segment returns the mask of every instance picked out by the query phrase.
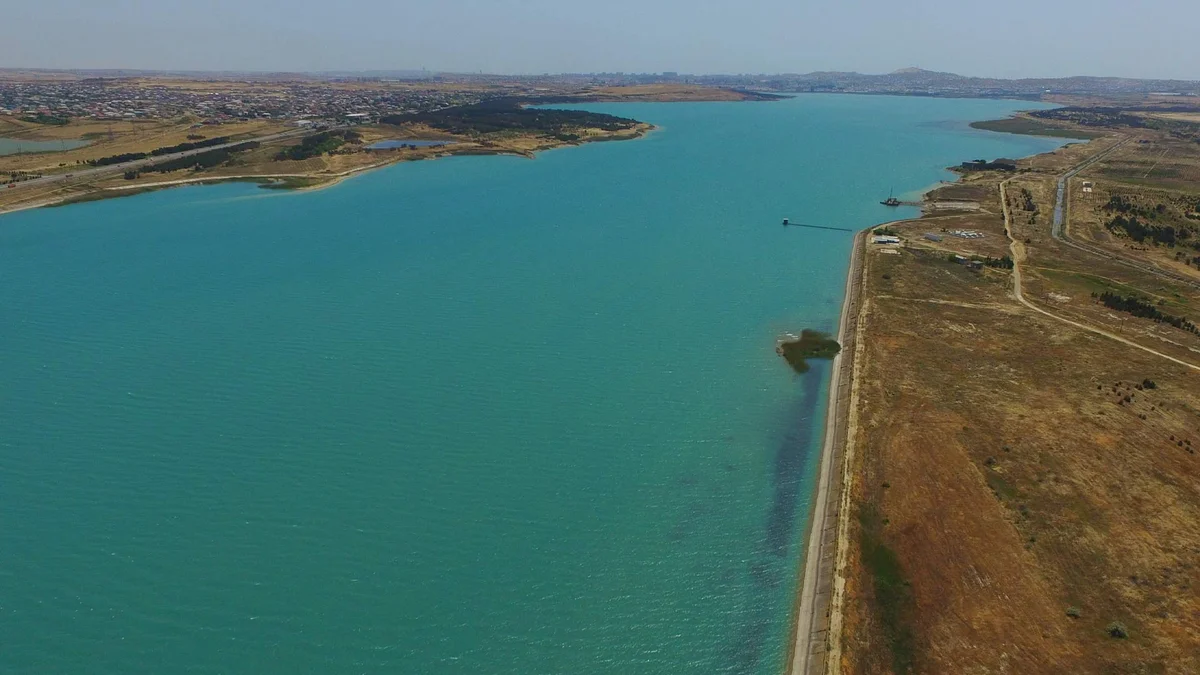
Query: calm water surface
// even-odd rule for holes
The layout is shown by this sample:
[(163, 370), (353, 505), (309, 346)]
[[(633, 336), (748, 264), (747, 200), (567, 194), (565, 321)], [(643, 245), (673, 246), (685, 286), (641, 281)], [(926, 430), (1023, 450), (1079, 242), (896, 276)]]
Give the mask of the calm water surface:
[(21, 153), (39, 153), (64, 151), (88, 145), (89, 141), (80, 140), (35, 141), (20, 139), (0, 138), (0, 156)]
[(775, 673), (782, 669), (828, 375), (827, 363), (794, 377), (772, 351), (777, 334), (806, 327), (832, 329), (840, 309), (850, 234), (779, 226), (780, 218), (853, 229), (913, 211), (885, 209), (877, 201), (948, 177), (941, 168), (968, 158), (1029, 155), (1056, 146), (1056, 141), (971, 131), (960, 122), (1002, 116), (1029, 103), (811, 95), (771, 104), (637, 104), (592, 106), (661, 126), (646, 139), (551, 151), (536, 158), (472, 157), (399, 165), (315, 193), (283, 194), (240, 184), (178, 190), (0, 217), (0, 673), (235, 673), (648, 674)]

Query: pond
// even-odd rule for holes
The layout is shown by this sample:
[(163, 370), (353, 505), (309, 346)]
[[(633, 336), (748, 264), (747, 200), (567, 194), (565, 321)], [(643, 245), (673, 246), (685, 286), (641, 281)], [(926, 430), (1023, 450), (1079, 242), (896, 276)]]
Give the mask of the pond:
[(60, 152), (88, 145), (89, 141), (74, 139), (68, 139), (48, 141), (38, 141), (22, 139), (4, 138), (0, 137), (0, 156), (24, 153)]

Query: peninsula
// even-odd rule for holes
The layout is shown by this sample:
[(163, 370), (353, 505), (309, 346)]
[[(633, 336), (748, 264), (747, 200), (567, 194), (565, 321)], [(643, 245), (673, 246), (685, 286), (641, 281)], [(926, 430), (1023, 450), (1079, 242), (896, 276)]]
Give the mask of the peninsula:
[[(590, 142), (639, 138), (654, 128), (645, 123), (592, 112), (531, 107), (593, 102), (648, 101), (767, 101), (778, 97), (742, 90), (677, 83), (641, 83), (585, 84), (572, 80), (515, 79), (498, 82), (486, 78), (388, 82), (265, 76), (243, 79), (141, 75), (116, 79), (57, 73), (0, 71), (0, 211), (120, 196), (177, 185), (237, 180), (259, 181), (270, 187), (313, 188), (329, 185), (360, 172), (399, 162), (466, 154), (512, 154), (530, 157), (542, 150)], [(135, 102), (129, 107), (113, 101)]]
[(235, 180), (259, 181), (270, 187), (311, 188), (329, 185), (357, 173), (395, 163), (463, 154), (512, 154), (530, 157), (541, 150), (604, 140), (625, 140), (642, 136), (654, 127), (634, 120), (585, 111), (529, 108), (521, 100), (505, 99), (439, 109), (435, 111), (390, 114), (374, 120), (350, 118), (288, 125), (266, 121), (238, 121), (206, 123), (188, 115), (176, 120), (154, 120), (119, 123), (80, 121), (39, 129), (29, 120), (0, 120), (9, 129), (0, 133), (21, 138), (52, 138), (75, 132), (93, 141), (86, 146), (57, 153), (18, 154), (0, 157), (0, 171), (7, 172), (6, 187), (0, 189), (0, 211), (126, 195), (169, 186)]

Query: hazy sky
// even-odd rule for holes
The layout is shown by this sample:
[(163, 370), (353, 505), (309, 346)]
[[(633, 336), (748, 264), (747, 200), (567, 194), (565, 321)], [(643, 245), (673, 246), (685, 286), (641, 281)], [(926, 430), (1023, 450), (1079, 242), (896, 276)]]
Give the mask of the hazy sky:
[(189, 69), (318, 71), (323, 70), (410, 69), (505, 73), (625, 71), (629, 72), (764, 73), (848, 70), (886, 72), (909, 66), (990, 77), (1105, 75), (1200, 79), (1200, 0), (728, 0), (352, 0), (10, 0), (0, 12), (0, 67)]

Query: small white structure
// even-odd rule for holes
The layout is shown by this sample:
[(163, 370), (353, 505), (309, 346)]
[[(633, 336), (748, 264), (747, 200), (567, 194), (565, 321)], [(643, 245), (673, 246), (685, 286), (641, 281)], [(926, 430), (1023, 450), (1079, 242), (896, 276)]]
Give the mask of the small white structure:
[(1084, 181), (1082, 184), (1082, 192), (1087, 193), (1092, 193), (1094, 186), (1093, 182), (1089, 181)]
[(983, 238), (985, 234), (974, 230), (954, 230), (950, 232), (950, 234), (957, 237), (971, 239)]
[(889, 235), (877, 235), (873, 237), (872, 242), (876, 244), (892, 245), (901, 243), (900, 237)]

